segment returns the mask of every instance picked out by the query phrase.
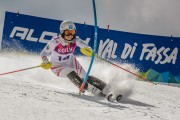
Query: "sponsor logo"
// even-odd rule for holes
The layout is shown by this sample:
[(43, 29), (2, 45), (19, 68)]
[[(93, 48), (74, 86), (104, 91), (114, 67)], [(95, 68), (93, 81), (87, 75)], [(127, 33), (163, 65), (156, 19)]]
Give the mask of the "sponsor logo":
[[(37, 32), (33, 29), (26, 28), (22, 27), (15, 26), (12, 31), (9, 37), (12, 38), (18, 37), (22, 40), (33, 41), (35, 42), (46, 43), (50, 40), (52, 39), (52, 37), (57, 36), (57, 33), (45, 31), (43, 31), (39, 37), (33, 37), (33, 33)], [(50, 37), (51, 39), (45, 39), (48, 35), (48, 38)]]
[(60, 53), (72, 53), (73, 51), (73, 47), (69, 48), (68, 46), (68, 48), (60, 49), (59, 48), (57, 52)]
[(73, 25), (69, 25), (69, 29), (73, 29)]
[(62, 44), (57, 45), (54, 50), (58, 53), (63, 54), (73, 53), (76, 47), (76, 44), (74, 43), (70, 43), (72, 44), (67, 45), (69, 46), (63, 47)]

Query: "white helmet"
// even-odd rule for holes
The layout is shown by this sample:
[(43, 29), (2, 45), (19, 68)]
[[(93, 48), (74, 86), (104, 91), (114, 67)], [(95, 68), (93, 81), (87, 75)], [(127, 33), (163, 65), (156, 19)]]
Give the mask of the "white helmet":
[[(67, 45), (72, 42), (73, 42), (73, 41), (76, 37), (76, 27), (74, 23), (74, 22), (67, 20), (68, 21), (63, 21), (60, 26), (60, 33), (62, 38), (62, 42), (66, 45)], [(65, 31), (67, 30), (75, 30), (75, 34), (72, 39), (73, 40), (66, 40), (65, 37)]]
[(63, 21), (60, 26), (60, 34), (63, 34), (65, 30), (76, 30), (76, 26), (75, 26), (74, 22), (67, 20), (68, 21)]

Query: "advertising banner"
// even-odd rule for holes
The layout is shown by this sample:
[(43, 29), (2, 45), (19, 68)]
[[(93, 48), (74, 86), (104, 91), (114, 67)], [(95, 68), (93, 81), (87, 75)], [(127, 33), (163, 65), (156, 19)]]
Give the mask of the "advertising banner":
[[(180, 45), (180, 38), (170, 36), (168, 37), (142, 34), (110, 30), (99, 28), (98, 31), (98, 49), (97, 54), (100, 56), (109, 60), (115, 61), (118, 63), (128, 63), (134, 65), (141, 70), (140, 74), (150, 80), (158, 82), (175, 83), (180, 83), (180, 57), (179, 53)], [(16, 13), (6, 12), (4, 25), (2, 45), (2, 50), (14, 50), (18, 51), (25, 50), (35, 53), (39, 54), (48, 41), (59, 34), (59, 26), (62, 21), (26, 15)], [(93, 45), (94, 31), (94, 26), (79, 23), (75, 23), (77, 28), (77, 36), (84, 40), (88, 44), (91, 46)], [(77, 48), (76, 54), (81, 54)]]

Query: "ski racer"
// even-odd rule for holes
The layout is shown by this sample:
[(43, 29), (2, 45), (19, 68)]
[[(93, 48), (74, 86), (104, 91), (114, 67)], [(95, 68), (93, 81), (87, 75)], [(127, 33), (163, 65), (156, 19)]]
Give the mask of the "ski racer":
[[(74, 53), (76, 46), (80, 47), (81, 48), (87, 48), (92, 51), (91, 47), (84, 43), (81, 39), (76, 37), (76, 28), (75, 24), (71, 21), (70, 21), (66, 20), (68, 21), (63, 21), (60, 25), (60, 34), (52, 39), (44, 48), (41, 52), (42, 62), (41, 66), (45, 69), (51, 69), (52, 72), (59, 77), (64, 78), (69, 78), (79, 89), (81, 85), (86, 74), (86, 72), (82, 66), (76, 58), (74, 54)], [(96, 82), (101, 83), (102, 81), (90, 75), (87, 81), (88, 82), (85, 86), (85, 90), (87, 90), (89, 91), (95, 95), (99, 95), (101, 92), (101, 91), (105, 86), (105, 84), (99, 84), (97, 87), (97, 83), (93, 83)]]

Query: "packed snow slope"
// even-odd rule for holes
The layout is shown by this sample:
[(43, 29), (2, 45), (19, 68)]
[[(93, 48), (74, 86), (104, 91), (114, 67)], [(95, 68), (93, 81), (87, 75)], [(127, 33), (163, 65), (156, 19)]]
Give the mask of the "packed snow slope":
[[(21, 72), (14, 73), (2, 76), (0, 76), (0, 120), (77, 120), (75, 119), (82, 120), (178, 120), (180, 117), (180, 88), (176, 87), (169, 86), (163, 85), (154, 85), (150, 83), (143, 82), (135, 80), (135, 77), (122, 70), (116, 68), (111, 65), (101, 62), (103, 61), (96, 60), (93, 66), (92, 71), (90, 74), (94, 76), (99, 78), (108, 83), (113, 80), (113, 84), (117, 87), (120, 87), (121, 91), (125, 97), (120, 103), (111, 103), (104, 99), (99, 98), (94, 96), (87, 92), (83, 95), (80, 96), (78, 93), (78, 89), (67, 79), (58, 78), (49, 70), (44, 70), (41, 68), (37, 68)], [(37, 55), (32, 55), (13, 53), (0, 53), (0, 74), (2, 73), (20, 69), (35, 66), (41, 63), (41, 58)], [(78, 59), (84, 68), (87, 70), (90, 59), (85, 57), (78, 57)], [(128, 65), (122, 65), (122, 67), (134, 72), (137, 71), (132, 66)]]

